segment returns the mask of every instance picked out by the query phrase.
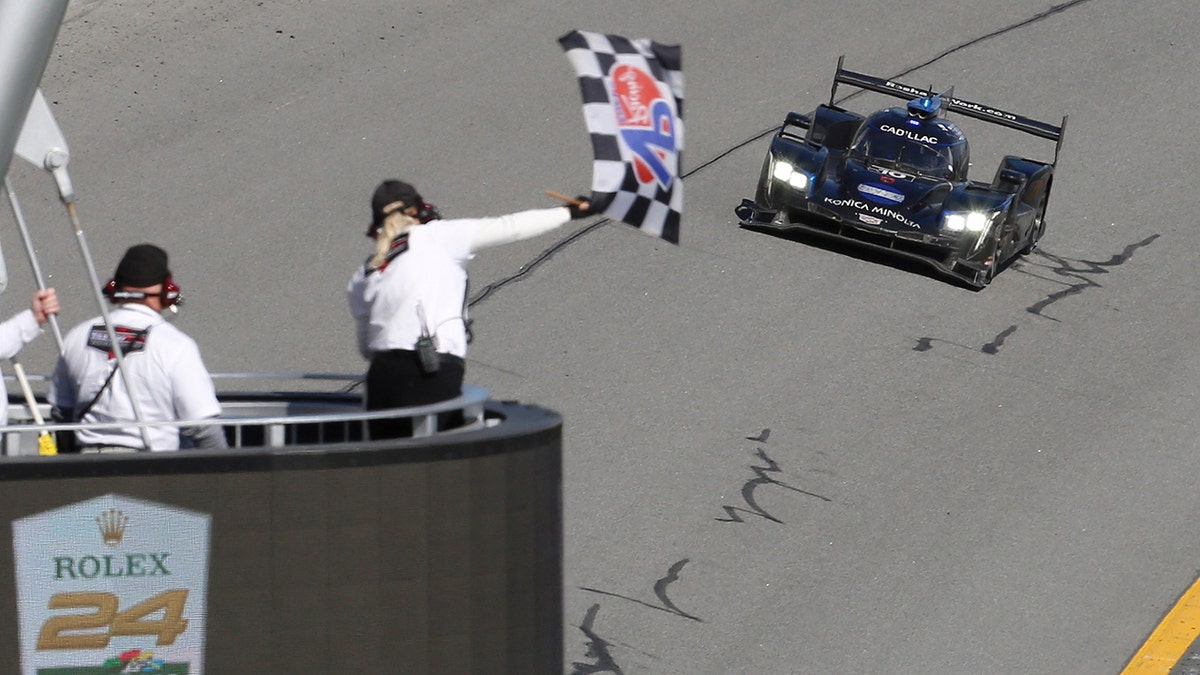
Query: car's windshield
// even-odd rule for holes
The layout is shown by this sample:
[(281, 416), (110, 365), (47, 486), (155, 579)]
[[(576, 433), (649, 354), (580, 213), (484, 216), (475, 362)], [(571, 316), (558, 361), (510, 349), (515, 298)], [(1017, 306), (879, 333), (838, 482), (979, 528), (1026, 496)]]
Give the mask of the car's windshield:
[(932, 145), (893, 134), (878, 128), (866, 127), (854, 143), (851, 152), (867, 164), (876, 164), (916, 174), (946, 178), (952, 175), (952, 160), (949, 146)]

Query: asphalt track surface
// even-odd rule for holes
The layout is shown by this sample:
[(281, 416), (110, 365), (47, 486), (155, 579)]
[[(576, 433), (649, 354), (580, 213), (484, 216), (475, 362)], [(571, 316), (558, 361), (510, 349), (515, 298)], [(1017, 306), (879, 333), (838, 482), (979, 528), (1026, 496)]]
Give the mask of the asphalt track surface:
[[(1194, 46), (1200, 11), (1194, 0), (967, 3), (942, 0), (697, 2), (261, 1), (75, 0), (42, 84), (70, 144), (80, 217), (101, 274), (109, 274), (126, 245), (148, 240), (166, 246), (188, 302), (177, 324), (197, 338), (213, 371), (362, 372), (342, 289), (365, 255), (369, 193), (384, 176), (409, 178), (449, 215), (489, 215), (550, 204), (542, 191), (582, 192), (590, 179), (590, 154), (573, 74), (555, 39), (573, 28), (682, 43), (686, 83), (685, 218), (678, 248), (599, 218), (576, 222), (551, 235), (480, 253), (471, 270), (476, 335), (467, 376), (500, 398), (545, 405), (565, 416), (565, 673), (1119, 673), (1200, 570), (1197, 427), (1200, 315), (1196, 305), (1197, 61)], [(1049, 122), (1071, 115), (1042, 247), (977, 293), (877, 256), (738, 229), (731, 209), (753, 189), (769, 133), (789, 110), (807, 111), (826, 98), (841, 53), (849, 68), (918, 85), (955, 86), (955, 94)], [(14, 161), (12, 176), (69, 326), (96, 313), (73, 235), (48, 177)], [(1050, 157), (1052, 144), (960, 119), (972, 142), (975, 178), (989, 178), (1003, 153)], [(32, 284), (11, 219), (0, 224), (11, 279), (4, 315), (22, 307)], [(53, 342), (43, 338), (23, 355), (27, 371), (49, 371)], [(889, 101), (864, 93), (844, 103), (865, 112)]]

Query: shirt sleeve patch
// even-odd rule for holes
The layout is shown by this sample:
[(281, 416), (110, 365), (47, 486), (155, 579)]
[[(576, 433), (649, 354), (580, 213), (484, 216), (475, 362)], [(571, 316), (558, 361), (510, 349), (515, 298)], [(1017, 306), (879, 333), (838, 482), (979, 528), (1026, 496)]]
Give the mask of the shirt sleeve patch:
[[(118, 325), (113, 328), (123, 355), (144, 350), (146, 338), (151, 328), (139, 329)], [(106, 353), (110, 359), (115, 357), (108, 332), (104, 324), (96, 324), (91, 327), (88, 335), (87, 346)]]

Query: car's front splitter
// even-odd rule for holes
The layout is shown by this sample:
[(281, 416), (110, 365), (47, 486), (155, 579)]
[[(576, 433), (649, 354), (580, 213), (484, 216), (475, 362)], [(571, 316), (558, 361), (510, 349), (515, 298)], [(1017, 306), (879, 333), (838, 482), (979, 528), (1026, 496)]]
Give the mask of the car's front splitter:
[(985, 287), (990, 279), (991, 259), (974, 260), (963, 256), (963, 243), (944, 238), (923, 236), (919, 233), (896, 232), (884, 228), (830, 219), (809, 213), (804, 215), (804, 220), (792, 220), (785, 212), (763, 209), (747, 198), (734, 210), (743, 227), (774, 231), (799, 231), (832, 240), (846, 242), (918, 262), (931, 267), (942, 274), (962, 281), (975, 288)]

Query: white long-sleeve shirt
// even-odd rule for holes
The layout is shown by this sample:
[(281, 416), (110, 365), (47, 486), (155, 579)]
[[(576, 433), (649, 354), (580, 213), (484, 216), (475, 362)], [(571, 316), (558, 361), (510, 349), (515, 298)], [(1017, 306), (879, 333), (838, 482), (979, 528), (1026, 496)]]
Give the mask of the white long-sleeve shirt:
[(481, 249), (534, 237), (557, 228), (570, 221), (570, 213), (566, 206), (525, 211), (493, 218), (437, 220), (410, 228), (407, 233), (407, 249), (397, 255), (379, 270), (368, 270), (365, 264), (357, 269), (346, 288), (351, 313), (356, 322), (359, 350), (366, 359), (374, 352), (396, 349), (412, 350), (422, 331), (421, 312), (427, 331), (437, 337), (438, 352), (465, 357), (467, 345), (466, 329), (463, 315), (467, 280), (466, 263)]
[[(7, 360), (14, 356), (27, 344), (39, 335), (41, 331), (31, 309), (26, 309), (0, 324), (0, 360)], [(1, 405), (0, 410), (0, 425), (7, 424), (7, 405)]]

